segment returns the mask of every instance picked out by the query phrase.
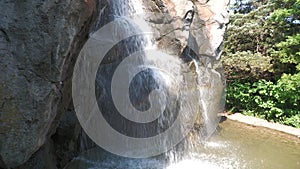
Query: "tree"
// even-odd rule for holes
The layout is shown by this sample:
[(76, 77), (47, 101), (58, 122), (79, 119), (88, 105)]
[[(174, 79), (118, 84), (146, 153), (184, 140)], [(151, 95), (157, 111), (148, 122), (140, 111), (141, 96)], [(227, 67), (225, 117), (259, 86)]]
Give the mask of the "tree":
[(300, 0), (271, 0), (267, 1), (249, 0), (250, 1), (241, 0), (234, 3), (235, 14), (231, 17), (225, 37), (225, 41), (223, 61), (226, 75), (229, 75), (229, 81), (227, 93), (227, 108), (232, 110), (254, 115), (270, 120), (293, 126), (300, 128), (300, 46)]
[(268, 0), (236, 0), (233, 5), (232, 9), (234, 10), (234, 14), (235, 13), (245, 14), (250, 12), (256, 9), (262, 5), (267, 4)]

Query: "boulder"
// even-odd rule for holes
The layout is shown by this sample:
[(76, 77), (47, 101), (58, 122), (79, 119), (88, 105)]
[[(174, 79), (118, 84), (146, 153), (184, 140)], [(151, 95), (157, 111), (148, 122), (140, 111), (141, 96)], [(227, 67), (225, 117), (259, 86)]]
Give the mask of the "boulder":
[(71, 87), (70, 82), (74, 65), (79, 52), (86, 40), (92, 27), (93, 23), (99, 12), (99, 7), (104, 5), (93, 0), (74, 0), (36, 1), (38, 0), (16, 1), (6, 0), (0, 2), (0, 101), (0, 168), (13, 168), (27, 161), (31, 156), (35, 152), (43, 145), (49, 136), (54, 133), (60, 117), (70, 103), (71, 99)]

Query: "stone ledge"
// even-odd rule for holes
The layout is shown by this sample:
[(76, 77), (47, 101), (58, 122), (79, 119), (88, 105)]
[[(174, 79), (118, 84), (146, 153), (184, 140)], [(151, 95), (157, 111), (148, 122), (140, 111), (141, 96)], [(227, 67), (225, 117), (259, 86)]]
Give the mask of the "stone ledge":
[(289, 126), (284, 125), (266, 121), (268, 120), (260, 119), (255, 117), (249, 116), (244, 115), (240, 113), (231, 114), (231, 115), (225, 113), (220, 115), (224, 116), (231, 120), (236, 121), (249, 125), (257, 127), (263, 127), (269, 129), (274, 130), (288, 134), (296, 137), (300, 139), (300, 129)]

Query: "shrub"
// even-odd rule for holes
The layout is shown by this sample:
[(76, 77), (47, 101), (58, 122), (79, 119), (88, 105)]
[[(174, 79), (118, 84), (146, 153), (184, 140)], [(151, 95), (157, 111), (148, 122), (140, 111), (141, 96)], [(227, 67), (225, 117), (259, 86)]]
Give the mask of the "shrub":
[(229, 85), (227, 89), (227, 106), (230, 111), (237, 112), (241, 112), (245, 114), (257, 116), (272, 121), (300, 128), (300, 73), (292, 75), (285, 74), (279, 79), (277, 83), (274, 83), (270, 81), (262, 80), (253, 83), (247, 82), (242, 83), (237, 81)]

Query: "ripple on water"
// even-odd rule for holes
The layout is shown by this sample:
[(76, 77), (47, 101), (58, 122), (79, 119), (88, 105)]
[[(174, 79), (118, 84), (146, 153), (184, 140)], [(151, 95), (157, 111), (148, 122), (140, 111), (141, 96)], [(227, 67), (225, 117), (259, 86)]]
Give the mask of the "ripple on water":
[(177, 163), (172, 164), (166, 168), (169, 169), (197, 169), (201, 168), (214, 169), (221, 169), (221, 168), (207, 161), (203, 161), (195, 159), (190, 159), (188, 160), (184, 160)]

